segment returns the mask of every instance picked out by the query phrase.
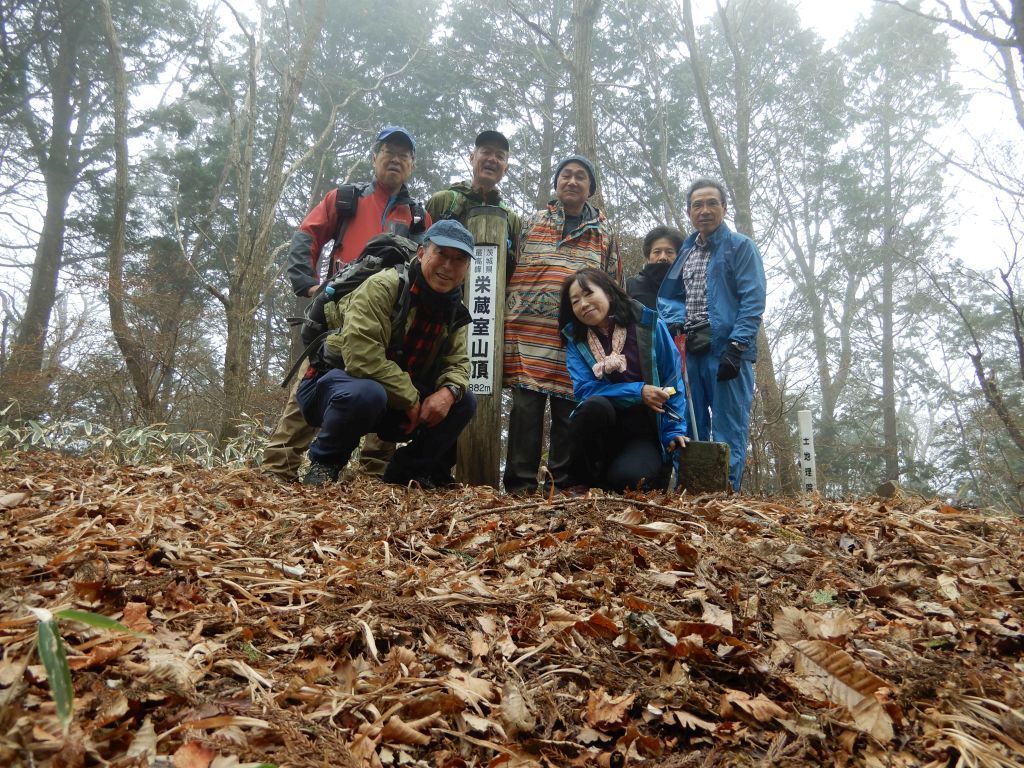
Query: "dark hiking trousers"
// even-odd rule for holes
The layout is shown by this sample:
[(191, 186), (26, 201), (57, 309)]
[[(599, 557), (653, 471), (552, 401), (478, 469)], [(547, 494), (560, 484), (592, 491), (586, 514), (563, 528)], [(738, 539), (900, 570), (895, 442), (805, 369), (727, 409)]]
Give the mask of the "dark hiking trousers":
[(664, 489), (667, 485), (671, 467), (663, 455), (656, 425), (649, 408), (641, 404), (627, 409), (617, 409), (607, 397), (595, 396), (586, 400), (574, 410), (569, 428), (570, 450), (569, 476), (572, 483), (621, 493), (626, 488), (646, 490)]
[(568, 484), (567, 470), (569, 458), (568, 428), (570, 414), (576, 403), (570, 400), (518, 386), (513, 387), (505, 470), (503, 476), (504, 489), (508, 493), (535, 493), (538, 485), (538, 473), (542, 458), (545, 404), (550, 400), (551, 414), (551, 425), (547, 466), (553, 478), (556, 488), (565, 488)]
[(444, 465), (460, 434), (475, 414), (477, 400), (469, 392), (458, 402), (453, 404), (446, 418), (434, 426), (419, 426), (410, 436), (404, 433), (401, 424), (405, 419), (405, 411), (388, 409), (386, 391), (376, 380), (354, 378), (341, 369), (331, 369), (322, 375), (302, 382), (298, 391), (299, 403), (306, 421), (321, 428), (309, 451), (310, 460), (323, 464), (341, 467), (346, 464), (363, 435), (373, 432), (386, 441), (407, 443), (397, 449), (386, 470), (386, 478), (390, 483), (419, 480), (446, 473), (449, 467)]

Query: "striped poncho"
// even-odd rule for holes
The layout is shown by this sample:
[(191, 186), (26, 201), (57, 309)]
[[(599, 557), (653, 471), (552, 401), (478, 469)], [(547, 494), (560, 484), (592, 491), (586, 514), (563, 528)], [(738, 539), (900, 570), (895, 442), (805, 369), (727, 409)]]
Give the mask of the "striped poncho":
[(566, 356), (557, 326), (562, 282), (581, 268), (590, 267), (606, 270), (620, 286), (622, 281), (622, 267), (616, 240), (603, 213), (589, 204), (584, 205), (582, 223), (563, 240), (564, 211), (561, 204), (552, 200), (546, 210), (536, 212), (524, 225), (521, 250), (514, 275), (508, 286), (504, 333), (504, 385), (519, 386), (572, 400), (573, 390), (566, 366)]

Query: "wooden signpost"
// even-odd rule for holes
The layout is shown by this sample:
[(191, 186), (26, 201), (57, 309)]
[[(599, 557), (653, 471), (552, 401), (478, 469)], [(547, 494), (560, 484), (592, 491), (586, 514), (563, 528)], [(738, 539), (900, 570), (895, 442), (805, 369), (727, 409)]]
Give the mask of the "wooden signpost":
[(500, 481), (501, 439), (501, 399), (506, 263), (508, 243), (507, 212), (499, 206), (477, 206), (469, 210), (465, 225), (475, 238), (476, 253), (465, 283), (466, 305), (473, 319), (469, 327), (470, 383), (469, 390), (477, 397), (477, 410), (474, 418), (463, 432), (458, 443), (457, 481), (471, 485), (487, 485), (498, 488)]

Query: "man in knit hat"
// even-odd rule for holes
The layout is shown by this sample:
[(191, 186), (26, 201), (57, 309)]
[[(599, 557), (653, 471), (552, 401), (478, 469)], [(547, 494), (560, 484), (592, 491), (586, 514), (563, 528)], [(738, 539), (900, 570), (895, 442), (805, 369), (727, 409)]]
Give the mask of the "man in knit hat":
[(622, 268), (615, 236), (605, 215), (588, 201), (597, 189), (597, 175), (592, 161), (580, 155), (571, 155), (558, 163), (554, 177), (555, 196), (544, 210), (538, 211), (524, 224), (521, 250), (514, 275), (508, 286), (504, 333), (504, 384), (512, 388), (512, 402), (504, 479), (505, 490), (510, 493), (531, 493), (536, 491), (543, 444), (545, 406), (550, 402), (551, 424), (547, 466), (556, 488), (567, 485), (569, 416), (575, 404), (558, 327), (560, 292), (563, 281), (582, 267), (602, 268), (621, 286)]

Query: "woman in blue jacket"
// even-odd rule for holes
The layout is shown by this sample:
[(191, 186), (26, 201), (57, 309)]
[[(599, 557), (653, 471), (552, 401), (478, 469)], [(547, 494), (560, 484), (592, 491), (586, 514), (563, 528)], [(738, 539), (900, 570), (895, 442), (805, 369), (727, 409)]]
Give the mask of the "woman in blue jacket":
[(575, 484), (621, 492), (626, 488), (665, 489), (670, 472), (670, 453), (685, 446), (687, 426), (679, 355), (665, 323), (651, 310), (633, 300), (603, 271), (586, 267), (568, 278), (562, 286), (559, 325), (567, 351), (567, 366), (579, 405), (573, 412), (570, 427), (570, 481)]

